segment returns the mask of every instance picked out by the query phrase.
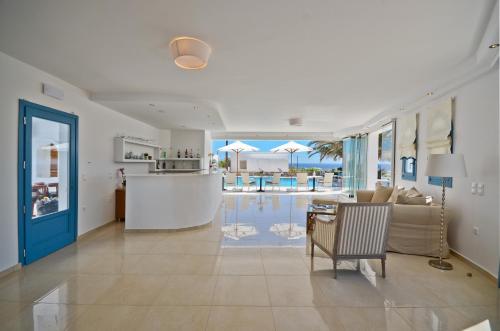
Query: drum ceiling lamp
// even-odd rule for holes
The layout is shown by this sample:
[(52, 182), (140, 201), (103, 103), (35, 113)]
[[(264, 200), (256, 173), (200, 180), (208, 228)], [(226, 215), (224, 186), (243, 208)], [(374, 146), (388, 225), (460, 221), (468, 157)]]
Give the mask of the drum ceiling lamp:
[(176, 65), (181, 68), (189, 70), (202, 69), (207, 66), (209, 57), (211, 53), (211, 49), (209, 45), (203, 41), (192, 37), (176, 37), (170, 43), (170, 48)]

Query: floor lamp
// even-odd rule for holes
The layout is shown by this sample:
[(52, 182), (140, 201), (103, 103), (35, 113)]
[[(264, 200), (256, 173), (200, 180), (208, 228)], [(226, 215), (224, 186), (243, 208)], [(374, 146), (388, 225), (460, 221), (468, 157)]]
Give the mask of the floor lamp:
[(452, 270), (453, 266), (450, 262), (443, 261), (443, 257), (444, 225), (445, 201), (445, 193), (446, 189), (445, 180), (447, 178), (454, 178), (465, 177), (467, 176), (463, 154), (431, 154), (429, 157), (425, 174), (426, 176), (441, 177), (442, 193), (442, 197), (440, 229), (440, 236), (439, 259), (433, 259), (428, 261), (430, 266), (443, 270)]

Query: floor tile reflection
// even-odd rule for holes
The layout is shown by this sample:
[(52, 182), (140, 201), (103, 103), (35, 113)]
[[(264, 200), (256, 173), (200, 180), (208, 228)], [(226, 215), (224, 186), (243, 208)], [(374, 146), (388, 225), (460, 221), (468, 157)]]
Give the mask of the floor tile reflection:
[(232, 193), (224, 195), (224, 202), (212, 223), (200, 229), (167, 233), (123, 233), (123, 223), (113, 223), (98, 230), (83, 239), (0, 280), (0, 330), (288, 330), (459, 330), (489, 318), (494, 331), (499, 329), (498, 290), (495, 283), (463, 262), (453, 258), (454, 270), (447, 272), (429, 268), (426, 257), (389, 253), (387, 260), (387, 278), (381, 278), (380, 261), (361, 261), (359, 272), (356, 261), (343, 261), (339, 266), (338, 279), (332, 279), (332, 259), (318, 250), (313, 261), (309, 256), (310, 240), (299, 232), (305, 225), (306, 208), (314, 195), (279, 192), (274, 194)]

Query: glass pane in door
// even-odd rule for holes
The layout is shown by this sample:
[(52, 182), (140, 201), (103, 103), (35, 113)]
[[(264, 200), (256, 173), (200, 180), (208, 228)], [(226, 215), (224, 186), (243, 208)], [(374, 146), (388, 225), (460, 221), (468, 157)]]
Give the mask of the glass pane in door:
[(69, 157), (70, 125), (35, 117), (32, 120), (31, 177), (32, 199), (32, 218), (34, 218), (68, 209), (69, 185)]

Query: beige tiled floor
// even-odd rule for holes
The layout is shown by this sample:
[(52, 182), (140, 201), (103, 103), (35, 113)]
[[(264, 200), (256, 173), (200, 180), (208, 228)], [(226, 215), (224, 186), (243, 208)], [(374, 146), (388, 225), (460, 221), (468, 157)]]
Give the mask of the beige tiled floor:
[[(319, 256), (311, 263), (307, 248), (307, 238), (286, 238), (267, 231), (273, 223), (289, 222), (304, 225), (304, 210), (309, 196), (291, 197), (287, 195), (259, 196), (229, 194), (225, 198), (229, 209), (222, 207), (214, 223), (202, 229), (173, 233), (122, 233), (123, 224), (116, 223), (101, 229), (85, 239), (0, 280), (0, 330), (305, 330), (459, 330), (487, 318), (499, 329), (498, 291), (494, 283), (458, 260), (451, 259), (455, 270), (445, 272), (430, 268), (425, 257), (388, 254), (387, 279), (380, 278), (379, 261), (362, 262), (362, 272), (356, 271), (353, 263), (343, 262), (337, 280), (331, 277), (332, 260)], [(259, 234), (238, 240), (224, 238), (220, 226), (242, 220), (257, 227)], [(235, 212), (237, 205), (245, 207)], [(470, 271), (473, 277), (465, 276)]]

